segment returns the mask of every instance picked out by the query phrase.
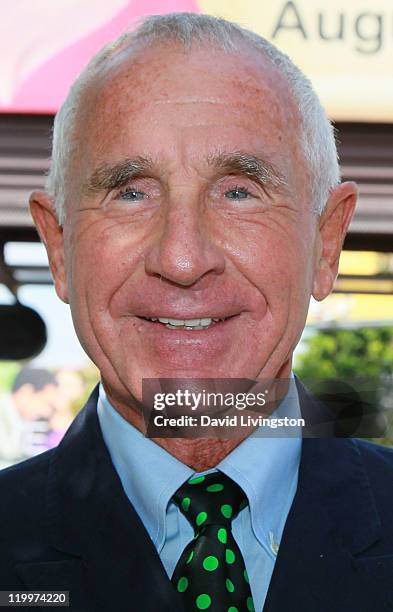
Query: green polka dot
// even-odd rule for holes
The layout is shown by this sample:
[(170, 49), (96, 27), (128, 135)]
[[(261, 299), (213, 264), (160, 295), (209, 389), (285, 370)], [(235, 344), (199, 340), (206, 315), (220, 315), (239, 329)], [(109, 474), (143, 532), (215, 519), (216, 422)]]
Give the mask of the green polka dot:
[(182, 593), (185, 592), (188, 586), (188, 580), (186, 577), (182, 577), (178, 580), (177, 587), (178, 592)]
[(205, 512), (201, 512), (197, 515), (196, 520), (196, 524), (199, 526), (203, 524), (206, 521), (207, 517), (207, 513)]
[(232, 514), (232, 508), (229, 504), (225, 504), (221, 506), (221, 512), (224, 517), (228, 519), (231, 518)]
[(186, 563), (189, 564), (191, 562), (194, 555), (194, 551), (191, 551), (187, 559)]
[(238, 608), (234, 606), (230, 606), (228, 609), (228, 612), (238, 612)]
[(199, 610), (204, 610), (208, 609), (211, 605), (211, 599), (209, 595), (205, 594), (200, 594), (196, 599), (196, 605)]
[(225, 555), (226, 561), (229, 564), (233, 564), (235, 561), (235, 556), (234, 552), (230, 549), (226, 549)]
[(205, 489), (209, 492), (219, 492), (223, 490), (224, 489), (224, 485), (220, 484), (212, 484), (214, 485), (210, 485)]
[(196, 477), (189, 480), (188, 483), (188, 484), (193, 485), (199, 484), (205, 480), (205, 476), (199, 476), (201, 477)]
[(184, 511), (188, 511), (189, 507), (190, 507), (191, 499), (188, 497), (186, 497), (182, 500), (181, 505), (181, 506)]
[(230, 591), (230, 593), (234, 592), (235, 588), (234, 584), (233, 583), (230, 579), (226, 579), (226, 587), (229, 593)]
[(245, 569), (243, 573), (245, 581), (248, 583), (249, 583), (249, 579), (248, 574), (246, 570)]
[(253, 602), (252, 597), (248, 597), (247, 600), (247, 610), (250, 612), (255, 612), (255, 610)]
[(219, 564), (217, 557), (213, 556), (207, 556), (203, 561), (203, 565), (204, 569), (208, 571), (212, 571), (216, 570)]
[(222, 543), (225, 544), (227, 543), (227, 530), (224, 528), (220, 528), (217, 533), (218, 540)]

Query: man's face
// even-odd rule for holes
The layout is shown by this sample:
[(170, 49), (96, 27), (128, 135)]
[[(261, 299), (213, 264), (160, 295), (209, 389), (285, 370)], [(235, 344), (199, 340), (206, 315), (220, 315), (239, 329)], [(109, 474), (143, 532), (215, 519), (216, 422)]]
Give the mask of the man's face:
[[(74, 183), (70, 185), (64, 234), (66, 282), (58, 271), (57, 289), (61, 297), (70, 303), (77, 332), (83, 345), (99, 368), (106, 383), (118, 397), (141, 396), (141, 378), (169, 377), (224, 378), (289, 375), (292, 351), (303, 329), (312, 287), (316, 259), (319, 254), (316, 237), (317, 218), (311, 211), (308, 174), (299, 147), (298, 116), (283, 78), (261, 57), (246, 51), (232, 55), (210, 50), (184, 51), (175, 47), (154, 47), (125, 62), (106, 77), (88, 97), (80, 124), (80, 152), (74, 166)], [(202, 319), (203, 329), (187, 329), (178, 322)], [(169, 327), (157, 318), (175, 319)]]

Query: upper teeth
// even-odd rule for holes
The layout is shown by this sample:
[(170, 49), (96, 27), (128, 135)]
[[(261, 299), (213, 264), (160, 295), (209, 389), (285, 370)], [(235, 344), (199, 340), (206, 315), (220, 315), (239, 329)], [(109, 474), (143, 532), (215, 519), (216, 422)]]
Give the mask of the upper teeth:
[(207, 327), (213, 323), (211, 322), (216, 322), (220, 320), (217, 318), (203, 318), (184, 320), (162, 317), (155, 318), (154, 316), (149, 319), (153, 321), (158, 321), (164, 324), (169, 325), (175, 327), (189, 327), (194, 328), (203, 327)]

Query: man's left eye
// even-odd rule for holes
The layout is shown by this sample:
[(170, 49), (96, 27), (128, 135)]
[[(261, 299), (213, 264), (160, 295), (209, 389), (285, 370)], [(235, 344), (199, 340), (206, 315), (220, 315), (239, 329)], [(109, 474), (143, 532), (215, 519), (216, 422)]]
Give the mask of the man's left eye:
[(225, 192), (225, 196), (229, 199), (236, 200), (246, 199), (247, 197), (251, 195), (247, 188), (235, 188)]
[(143, 192), (135, 190), (128, 190), (124, 192), (119, 194), (119, 198), (123, 200), (127, 200), (136, 201), (142, 200), (145, 198), (146, 194)]

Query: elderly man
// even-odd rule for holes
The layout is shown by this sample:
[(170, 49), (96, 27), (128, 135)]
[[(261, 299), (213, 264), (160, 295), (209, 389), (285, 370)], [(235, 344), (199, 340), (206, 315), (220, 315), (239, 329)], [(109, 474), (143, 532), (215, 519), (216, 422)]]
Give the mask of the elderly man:
[[(321, 301), (333, 288), (342, 244), (356, 203), (356, 185), (340, 182), (333, 131), (309, 83), (289, 59), (263, 39), (231, 23), (204, 15), (178, 14), (150, 17), (134, 33), (124, 35), (97, 55), (74, 84), (55, 122), (52, 165), (46, 191), (31, 194), (31, 211), (48, 253), (57, 293), (70, 306), (80, 342), (101, 371), (101, 384), (57, 448), (1, 473), (0, 589), (69, 591), (71, 611), (164, 612), (207, 610), (214, 612), (352, 612), (393, 609), (392, 453), (385, 449), (348, 439), (272, 438), (246, 433), (224, 437), (145, 437), (141, 407), (143, 379), (239, 379), (283, 381), (291, 377), (292, 354), (302, 332), (311, 295)], [(299, 383), (295, 394), (287, 393), (280, 403), (293, 412), (318, 413), (320, 404)]]

